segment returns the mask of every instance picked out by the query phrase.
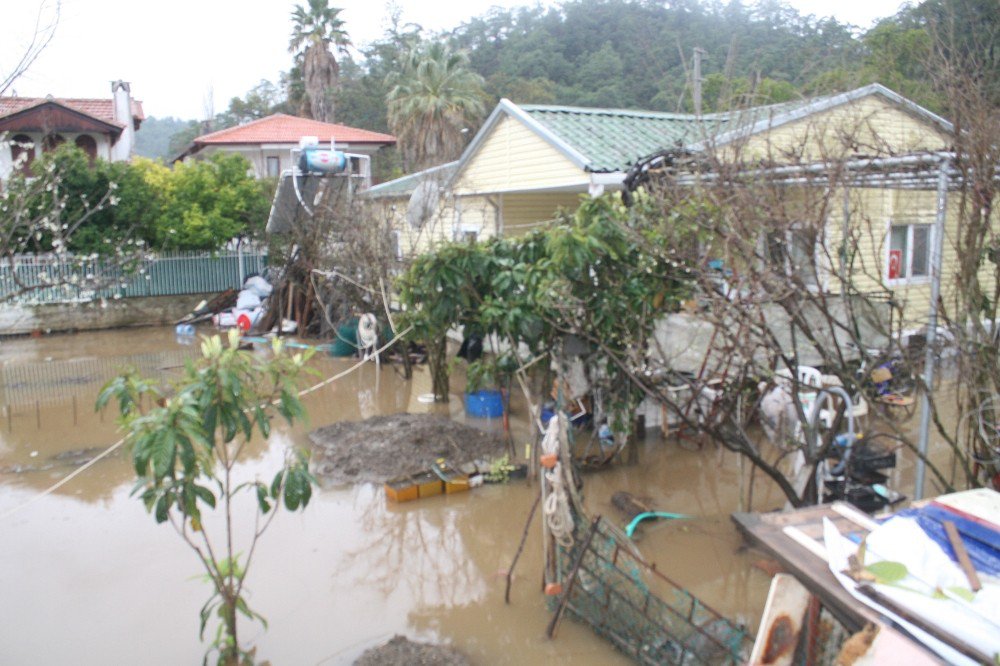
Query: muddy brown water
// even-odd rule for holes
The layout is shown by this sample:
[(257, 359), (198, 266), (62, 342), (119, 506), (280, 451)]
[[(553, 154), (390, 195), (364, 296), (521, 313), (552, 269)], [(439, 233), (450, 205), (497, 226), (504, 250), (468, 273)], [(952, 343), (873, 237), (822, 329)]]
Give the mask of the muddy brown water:
[[(157, 525), (130, 492), (134, 474), (122, 455), (100, 462), (50, 496), (41, 492), (74, 469), (80, 459), (56, 455), (110, 444), (119, 437), (111, 414), (94, 414), (93, 403), (102, 382), (125, 362), (168, 377), (197, 347), (180, 345), (171, 330), (142, 329), (0, 341), (0, 572), (0, 663), (152, 664), (200, 663), (205, 647), (198, 639), (198, 612), (209, 593), (194, 555), (168, 525)], [(269, 629), (244, 623), (242, 639), (273, 664), (349, 664), (365, 650), (400, 633), (421, 641), (448, 643), (481, 664), (628, 663), (613, 647), (576, 622), (564, 620), (554, 641), (543, 635), (550, 616), (541, 590), (541, 529), (536, 521), (515, 574), (511, 605), (503, 603), (505, 577), (538, 487), (516, 481), (400, 505), (387, 502), (381, 487), (365, 484), (319, 489), (305, 513), (281, 514), (261, 541), (248, 580), (250, 606), (267, 616)], [(691, 514), (692, 520), (645, 524), (638, 532), (637, 543), (646, 559), (722, 613), (756, 627), (770, 579), (750, 564), (761, 554), (743, 551), (728, 514), (739, 508), (741, 470), (734, 455), (651, 432), (640, 446), (640, 463), (586, 475), (584, 494), (590, 511), (618, 518), (609, 500), (614, 492), (626, 489), (661, 510)], [(407, 411), (438, 411), (464, 420), (460, 398), (445, 406), (428, 406), (417, 399), (431, 388), (425, 371), (404, 382), (394, 367), (369, 365), (308, 397), (309, 426), (276, 431), (268, 441), (257, 443), (240, 473), (269, 480), (289, 445), (307, 446), (306, 430), (342, 420)], [(777, 492), (757, 474), (754, 509), (776, 508), (783, 502)], [(528, 438), (524, 405), (514, 402), (514, 430), (521, 447)], [(354, 361), (323, 358), (314, 363), (324, 377), (349, 367)], [(905, 484), (912, 476), (912, 465), (904, 461), (893, 480)], [(469, 420), (492, 429), (500, 424)]]

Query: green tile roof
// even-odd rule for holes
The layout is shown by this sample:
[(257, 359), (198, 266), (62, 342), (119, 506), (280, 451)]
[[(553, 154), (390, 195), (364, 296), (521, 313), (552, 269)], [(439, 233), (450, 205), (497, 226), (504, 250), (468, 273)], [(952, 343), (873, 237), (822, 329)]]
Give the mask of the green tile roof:
[(748, 108), (727, 113), (703, 114), (700, 119), (692, 114), (685, 114), (615, 109), (536, 105), (518, 105), (520, 109), (545, 130), (582, 155), (590, 172), (625, 171), (639, 159), (668, 148), (695, 145), (709, 138), (717, 138), (727, 131), (753, 127), (756, 123), (811, 107), (821, 107), (839, 96), (829, 96)]
[(728, 123), (728, 117), (723, 115), (704, 115), (700, 123), (694, 115), (611, 109), (529, 105), (519, 105), (524, 112), (547, 131), (584, 156), (589, 171), (598, 172), (623, 171), (640, 158), (672, 145), (682, 145), (704, 138), (703, 134), (718, 131)]

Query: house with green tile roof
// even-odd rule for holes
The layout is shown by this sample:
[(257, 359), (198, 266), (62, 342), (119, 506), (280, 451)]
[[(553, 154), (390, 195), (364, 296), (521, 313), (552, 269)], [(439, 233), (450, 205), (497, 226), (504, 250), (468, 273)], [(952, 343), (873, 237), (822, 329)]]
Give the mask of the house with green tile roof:
[[(368, 194), (395, 210), (401, 252), (421, 252), (441, 241), (516, 235), (550, 222), (560, 209), (575, 210), (581, 197), (619, 190), (630, 167), (646, 156), (671, 148), (693, 153), (730, 151), (735, 159), (772, 164), (832, 156), (893, 155), (946, 149), (950, 144), (951, 124), (878, 83), (845, 93), (703, 116), (631, 110), (518, 104), (502, 99), (456, 162), (373, 187)], [(871, 203), (887, 221), (894, 213), (889, 199)], [(926, 205), (934, 211), (933, 194)], [(877, 242), (869, 251), (878, 256)]]

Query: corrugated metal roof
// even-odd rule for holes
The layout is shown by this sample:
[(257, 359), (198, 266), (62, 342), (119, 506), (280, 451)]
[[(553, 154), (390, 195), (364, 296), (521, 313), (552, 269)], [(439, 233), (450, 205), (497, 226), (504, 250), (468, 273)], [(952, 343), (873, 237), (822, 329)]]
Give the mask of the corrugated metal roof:
[(450, 179), (458, 165), (458, 161), (454, 161), (405, 176), (373, 186), (365, 192), (365, 196), (373, 198), (409, 196), (419, 184), (431, 178), (436, 178), (442, 185)]

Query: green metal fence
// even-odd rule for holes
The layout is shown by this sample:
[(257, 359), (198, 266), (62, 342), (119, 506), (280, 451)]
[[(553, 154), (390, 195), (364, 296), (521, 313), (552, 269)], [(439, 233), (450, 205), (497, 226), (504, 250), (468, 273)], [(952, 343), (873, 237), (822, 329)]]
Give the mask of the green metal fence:
[(267, 266), (267, 250), (253, 249), (215, 253), (178, 252), (149, 255), (127, 268), (101, 258), (63, 258), (50, 255), (24, 255), (0, 264), (0, 297), (0, 303), (27, 304), (85, 302), (100, 299), (214, 293), (240, 286), (247, 276), (262, 272)]

